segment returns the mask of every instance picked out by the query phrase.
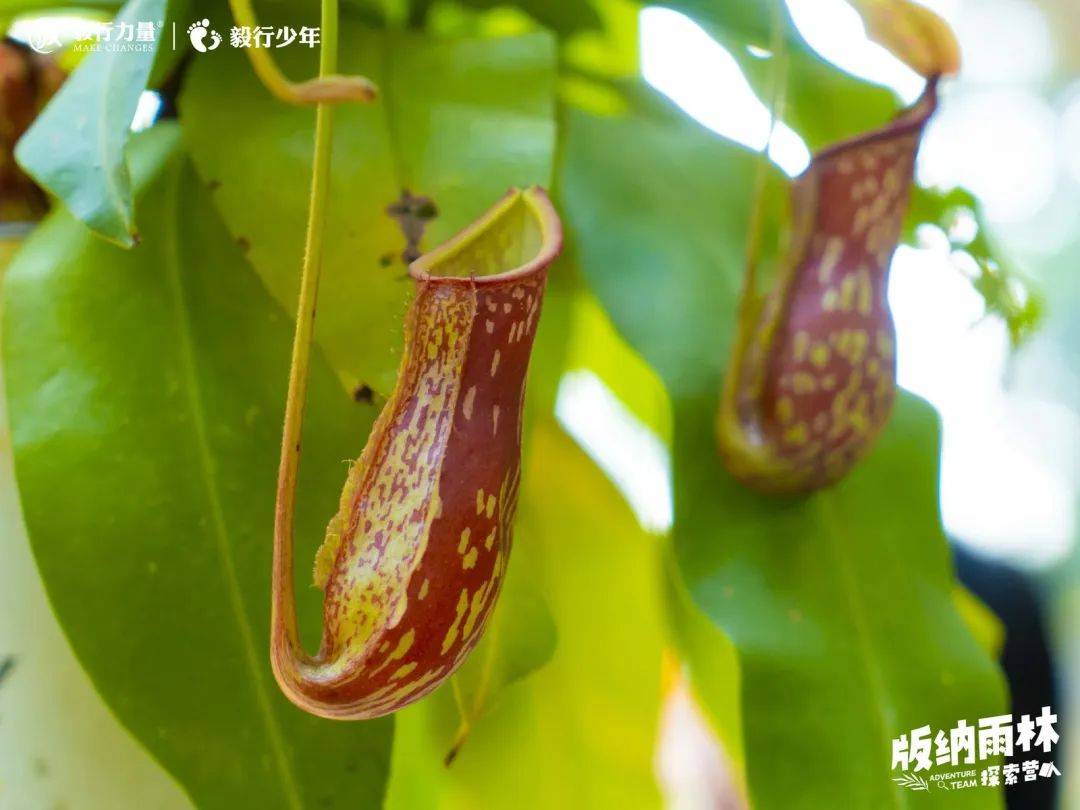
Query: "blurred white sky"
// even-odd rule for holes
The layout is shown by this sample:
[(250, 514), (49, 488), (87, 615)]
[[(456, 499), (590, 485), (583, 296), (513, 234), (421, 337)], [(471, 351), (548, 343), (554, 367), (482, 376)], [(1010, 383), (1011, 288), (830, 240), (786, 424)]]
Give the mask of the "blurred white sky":
[[(985, 316), (981, 300), (951, 261), (945, 240), (929, 238), (923, 249), (901, 248), (896, 255), (889, 294), (897, 324), (900, 384), (933, 402), (943, 419), (941, 507), (947, 531), (978, 550), (1031, 567), (1061, 560), (1070, 550), (1076, 533), (1075, 505), (1080, 487), (1080, 416), (1064, 404), (1005, 388), (1010, 347), (1003, 323)], [(1053, 43), (1045, 16), (1029, 0), (938, 0), (926, 3), (950, 20), (964, 48), (964, 74), (946, 88), (946, 102), (928, 131), (918, 162), (917, 177), (925, 185), (964, 185), (979, 195), (993, 224), (1013, 238), (1009, 246), (1035, 260), (1061, 249), (1080, 203), (1080, 82), (1055, 107), (1039, 94), (1054, 62)], [(642, 13), (642, 65), (646, 79), (710, 129), (758, 150), (766, 146), (770, 114), (746, 81), (731, 55), (688, 18), (667, 9), (649, 8)], [(559, 402), (559, 418), (619, 484), (646, 526), (658, 530), (671, 518), (670, 486), (655, 487), (656, 480), (668, 480), (668, 462), (662, 446), (641, 440), (641, 426), (593, 376), (579, 371), (567, 377)], [(892, 88), (906, 102), (920, 93), (921, 79), (866, 37), (860, 19), (843, 0), (787, 0), (793, 17), (811, 46), (843, 69)], [(780, 123), (768, 150), (773, 161), (791, 176), (803, 171), (810, 154), (797, 133)]]

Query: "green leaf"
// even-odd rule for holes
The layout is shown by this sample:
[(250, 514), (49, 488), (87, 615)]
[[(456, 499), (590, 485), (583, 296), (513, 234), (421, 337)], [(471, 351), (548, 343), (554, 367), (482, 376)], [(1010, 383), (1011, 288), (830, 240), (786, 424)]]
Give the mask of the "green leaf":
[[(680, 114), (640, 113), (636, 99), (632, 114), (605, 118), (567, 109), (564, 121), (564, 154), (559, 177), (563, 218), (576, 245), (584, 276), (607, 310), (617, 330), (661, 374), (674, 401), (693, 393), (713, 394), (712, 384), (720, 373), (727, 336), (720, 327), (733, 320), (755, 165), (755, 154), (715, 136)], [(645, 98), (661, 106), (660, 96), (650, 92)], [(616, 146), (634, 142), (632, 153)]]
[[(42, 186), (59, 198), (73, 215), (102, 236), (121, 245), (132, 246), (138, 237), (134, 215), (130, 177), (124, 152), (139, 97), (146, 86), (155, 57), (157, 40), (145, 51), (96, 51), (86, 58), (45, 109), (19, 143), (15, 154), (22, 167)], [(164, 20), (167, 0), (130, 0), (117, 15), (115, 23)]]
[[(3, 350), (17, 477), (33, 550), (53, 607), (77, 655), (113, 712), (178, 780), (200, 807), (372, 807), (380, 802), (388, 764), (391, 724), (383, 721), (347, 724), (315, 719), (290, 705), (274, 685), (268, 659), (270, 558), (276, 467), (292, 326), (245, 264), (180, 150), (175, 126), (158, 126), (132, 145), (133, 172), (147, 226), (141, 245), (128, 252), (97, 239), (61, 209), (42, 224), (7, 269)], [(311, 561), (338, 498), (348, 459), (359, 454), (374, 411), (351, 401), (317, 353), (311, 383), (298, 523), (298, 560)], [(322, 594), (308, 586), (301, 589), (301, 625), (310, 646), (317, 639)]]
[[(806, 499), (772, 499), (746, 490), (727, 474), (714, 449), (713, 426), (723, 368), (732, 339), (748, 221), (754, 157), (683, 119), (659, 121), (635, 115), (605, 119), (570, 111), (566, 117), (566, 152), (559, 179), (565, 218), (585, 273), (625, 338), (654, 365), (672, 395), (674, 414), (675, 549), (693, 602), (733, 641), (739, 660), (747, 778), (751, 802), (760, 807), (809, 808), (836, 801), (859, 807), (905, 807), (912, 800), (889, 781), (890, 739), (924, 724), (949, 728), (958, 720), (996, 714), (1006, 705), (1000, 673), (964, 625), (952, 601), (953, 577), (937, 510), (937, 432), (933, 411), (908, 395), (900, 400), (890, 427), (871, 456), (842, 485)], [(981, 790), (920, 797), (921, 804), (974, 807), (999, 806), (999, 794)], [(715, 722), (731, 712), (699, 689)]]
[[(0, 397), (0, 558), (0, 695), (0, 759), (3, 763), (3, 805), (15, 808), (55, 807), (57, 802), (77, 798), (78, 810), (114, 810), (131, 807), (159, 810), (191, 810), (191, 802), (108, 710), (76, 659), (55, 618), (33, 558), (19, 503), (5, 401)], [(6, 266), (6, 249), (15, 246), (0, 237), (0, 278)], [(58, 695), (62, 695), (62, 711), (57, 709)]]
[(966, 587), (957, 582), (953, 592), (953, 598), (956, 608), (975, 639), (994, 660), (1000, 659), (1005, 639), (1005, 628), (1003, 623), (983, 601)]
[(548, 604), (558, 626), (558, 644), (550, 662), (529, 677), (510, 686), (482, 723), (476, 727), (450, 768), (443, 768), (441, 743), (456, 727), (457, 711), (445, 689), (399, 715), (388, 807), (476, 808), (588, 807), (655, 808), (661, 803), (652, 773), (660, 704), (660, 671), (662, 644), (656, 539), (642, 531), (619, 494), (582, 452), (549, 420), (537, 424), (523, 477), (513, 565), (532, 580)]
[[(1000, 714), (1007, 704), (999, 672), (966, 627), (952, 599), (953, 581), (947, 544), (938, 521), (936, 484), (938, 444), (936, 417), (926, 404), (905, 395), (870, 458), (839, 486), (802, 501), (786, 502), (751, 494), (726, 474), (717, 458), (702, 460), (700, 448), (712, 431), (713, 411), (688, 408), (677, 428), (675, 468), (685, 474), (675, 493), (684, 506), (677, 513), (675, 534), (681, 566), (698, 604), (732, 639), (740, 653), (748, 776), (752, 794), (762, 806), (817, 807), (824, 796), (849, 796), (854, 806), (907, 807), (911, 799), (888, 782), (891, 739), (916, 727), (950, 728), (960, 719)], [(1000, 796), (992, 791), (974, 791), (954, 796), (935, 795), (940, 806), (999, 807)], [(803, 762), (805, 772), (776, 767), (775, 761)]]
[[(336, 113), (333, 178), (328, 207), (323, 280), (316, 337), (347, 388), (363, 382), (385, 396), (393, 386), (400, 348), (401, 320), (411, 288), (401, 258), (407, 242), (386, 210), (405, 191), (431, 198), (438, 212), (423, 235), (422, 250), (436, 245), (473, 220), (512, 185), (550, 184), (554, 143), (554, 43), (548, 34), (502, 39), (433, 40), (408, 32), (373, 32), (347, 22), (341, 34), (341, 71), (367, 75), (379, 85), (382, 97), (375, 104), (342, 106)], [(201, 175), (211, 187), (224, 220), (275, 298), (290, 312), (294, 311), (302, 247), (314, 116), (311, 110), (290, 107), (273, 100), (255, 79), (242, 51), (222, 48), (194, 59), (180, 102), (185, 137)], [(298, 47), (279, 51), (288, 75), (301, 78), (315, 73), (314, 54)]]

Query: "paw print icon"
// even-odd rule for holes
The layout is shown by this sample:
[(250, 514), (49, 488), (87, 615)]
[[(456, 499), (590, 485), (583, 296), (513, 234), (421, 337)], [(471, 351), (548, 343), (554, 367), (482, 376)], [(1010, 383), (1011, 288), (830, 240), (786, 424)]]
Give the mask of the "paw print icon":
[(221, 44), (222, 38), (218, 32), (209, 28), (210, 24), (208, 18), (194, 21), (187, 29), (187, 33), (193, 47), (200, 52), (205, 52), (214, 50)]

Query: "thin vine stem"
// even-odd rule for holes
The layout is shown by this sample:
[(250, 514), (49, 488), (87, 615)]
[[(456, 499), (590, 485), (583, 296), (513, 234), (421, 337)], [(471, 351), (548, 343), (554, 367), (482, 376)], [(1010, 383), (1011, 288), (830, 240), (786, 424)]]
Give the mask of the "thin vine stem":
[(474, 722), (478, 718), (490, 691), (495, 661), (495, 651), (499, 642), (500, 626), (494, 622), (486, 641), (488, 645), (471, 707), (466, 707), (459, 682), (460, 672), (450, 677), (455, 702), (459, 715), (459, 727), (448, 751), (444, 758), (444, 766), (449, 767), (454, 761), (470, 734)]
[(764, 200), (768, 169), (770, 161), (769, 152), (783, 110), (787, 84), (787, 69), (786, 46), (782, 0), (771, 0), (771, 13), (770, 47), (773, 63), (772, 78), (768, 108), (770, 119), (766, 140), (757, 162), (752, 193), (742, 300), (744, 307), (757, 298), (757, 274), (760, 258), (765, 205)]
[[(301, 453), (301, 437), (306, 398), (311, 346), (323, 253), (323, 239), (331, 160), (334, 109), (332, 103), (319, 103), (316, 114), (313, 165), (307, 225), (281, 449), (276, 501), (273, 558), (273, 587), (271, 626), (274, 630), (283, 629), (289, 646), (298, 658), (306, 658), (298, 637), (293, 576), (293, 547), (296, 489)], [(320, 77), (332, 75), (337, 65), (338, 26), (338, 0), (321, 0), (322, 36), (319, 73)]]
[[(330, 70), (325, 70), (320, 57), (320, 73), (318, 78), (302, 82), (294, 82), (288, 79), (275, 62), (267, 48), (245, 48), (254, 71), (261, 82), (276, 98), (287, 103), (302, 105), (349, 102), (370, 102), (377, 96), (377, 89), (371, 81), (361, 76), (344, 76), (336, 73), (336, 57)], [(251, 0), (228, 0), (236, 25), (254, 30), (259, 27)], [(332, 33), (328, 30), (325, 13), (326, 7), (324, 2), (321, 29), (321, 52), (324, 56), (328, 48), (328, 37), (336, 40), (330, 48), (336, 53), (337, 26), (335, 9), (335, 25)]]

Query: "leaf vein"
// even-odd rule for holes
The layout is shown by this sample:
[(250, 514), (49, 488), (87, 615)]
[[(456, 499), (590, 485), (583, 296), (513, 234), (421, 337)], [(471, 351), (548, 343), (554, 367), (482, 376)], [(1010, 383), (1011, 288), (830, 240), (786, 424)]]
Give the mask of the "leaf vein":
[[(827, 535), (836, 559), (843, 591), (850, 610), (856, 644), (870, 690), (874, 710), (871, 715), (875, 721), (886, 750), (890, 747), (891, 741), (885, 709), (887, 702), (887, 694), (881, 669), (877, 664), (870, 633), (862, 613), (856, 580), (840, 542), (840, 534), (846, 534), (843, 524), (835, 512), (832, 493), (825, 493), (820, 496)], [(900, 808), (908, 805), (899, 788), (894, 786), (890, 791), (893, 806)]]
[[(201, 389), (198, 382), (191, 330), (186, 315), (187, 309), (181, 275), (180, 247), (175, 227), (166, 228), (169, 242), (165, 257), (171, 284), (175, 320), (179, 338), (181, 369), (194, 429), (196, 448), (216, 544), (227, 586), (229, 602), (239, 628), (245, 663), (249, 668), (259, 711), (263, 716), (267, 734), (285, 794), (291, 807), (303, 808), (297, 783), (288, 760), (282, 732), (274, 716), (263, 669), (259, 664), (253, 632), (245, 611), (223, 511), (219, 495), (202, 404)], [(169, 199), (173, 210), (166, 221), (177, 224), (179, 211), (180, 171), (175, 171), (172, 182), (174, 187)]]

